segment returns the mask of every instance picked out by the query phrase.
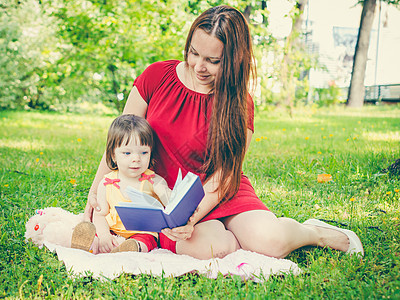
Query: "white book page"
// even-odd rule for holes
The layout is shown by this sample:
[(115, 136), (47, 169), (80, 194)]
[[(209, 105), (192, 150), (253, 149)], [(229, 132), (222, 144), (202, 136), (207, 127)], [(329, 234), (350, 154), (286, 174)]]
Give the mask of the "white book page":
[(118, 205), (120, 206), (129, 207), (146, 208), (159, 209), (163, 210), (163, 206), (162, 205), (158, 200), (153, 197), (138, 190), (130, 186), (128, 186), (125, 191), (129, 198), (132, 202), (119, 202)]
[(176, 196), (176, 192), (179, 185), (181, 184), (182, 180), (182, 173), (180, 168), (179, 167), (177, 178), (173, 188), (170, 195), (169, 202), (167, 203), (171, 203), (171, 202)]
[(183, 180), (182, 180), (177, 184), (175, 184), (173, 191), (172, 191), (170, 200), (168, 204), (165, 208), (164, 212), (167, 214), (171, 213), (191, 186), (192, 186), (193, 182), (197, 179), (196, 175), (190, 172), (189, 171)]

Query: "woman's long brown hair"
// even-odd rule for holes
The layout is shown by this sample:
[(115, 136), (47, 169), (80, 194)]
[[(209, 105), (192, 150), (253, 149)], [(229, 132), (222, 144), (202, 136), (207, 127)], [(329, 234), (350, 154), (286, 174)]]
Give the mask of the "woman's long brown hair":
[(197, 29), (201, 29), (220, 40), (224, 45), (221, 63), (221, 68), (216, 77), (214, 89), (214, 101), (207, 142), (207, 157), (202, 171), (206, 174), (205, 181), (217, 172), (220, 172), (218, 192), (220, 201), (229, 199), (235, 195), (239, 188), (241, 177), (242, 166), (246, 149), (247, 127), (247, 99), (249, 95), (249, 80), (251, 75), (255, 79), (254, 57), (252, 51), (251, 37), (247, 23), (242, 13), (230, 6), (218, 6), (209, 9), (200, 15), (194, 22), (189, 32), (185, 47), (185, 59), (186, 63), (193, 34)]

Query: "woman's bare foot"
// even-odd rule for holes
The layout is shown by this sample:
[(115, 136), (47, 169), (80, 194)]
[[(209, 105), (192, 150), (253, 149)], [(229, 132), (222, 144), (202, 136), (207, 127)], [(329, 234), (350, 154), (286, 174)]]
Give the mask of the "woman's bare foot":
[(328, 246), (329, 247), (333, 249), (345, 252), (348, 250), (350, 242), (349, 241), (348, 237), (343, 233), (339, 231), (327, 228), (325, 228), (313, 225), (307, 225), (309, 226), (314, 230), (315, 230), (317, 234), (320, 238), (317, 246), (324, 247)]
[(347, 253), (348, 254), (354, 254), (363, 256), (364, 252), (362, 244), (359, 238), (353, 231), (345, 229), (330, 225), (322, 221), (315, 219), (309, 219), (302, 224), (308, 226), (316, 232), (319, 238), (318, 244), (316, 245), (323, 247), (327, 246), (333, 249), (339, 250)]

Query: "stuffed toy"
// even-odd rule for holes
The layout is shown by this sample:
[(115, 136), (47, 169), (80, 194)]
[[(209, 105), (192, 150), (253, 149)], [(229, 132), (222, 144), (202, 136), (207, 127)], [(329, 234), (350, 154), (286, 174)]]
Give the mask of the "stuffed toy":
[[(36, 214), (29, 219), (26, 225), (25, 239), (32, 242), (41, 248), (46, 241), (53, 244), (71, 248), (71, 244), (72, 234), (75, 226), (84, 221), (84, 214), (82, 213), (76, 215), (61, 208), (57, 207), (50, 207), (36, 210)], [(126, 238), (117, 235), (117, 241), (120, 245)]]
[(45, 241), (66, 247), (71, 247), (71, 243), (72, 233), (75, 226), (84, 220), (83, 213), (76, 215), (61, 208), (57, 207), (49, 207), (42, 209), (36, 210), (36, 214), (30, 218), (26, 224), (26, 228), (25, 237), (27, 241), (31, 241), (41, 248)]

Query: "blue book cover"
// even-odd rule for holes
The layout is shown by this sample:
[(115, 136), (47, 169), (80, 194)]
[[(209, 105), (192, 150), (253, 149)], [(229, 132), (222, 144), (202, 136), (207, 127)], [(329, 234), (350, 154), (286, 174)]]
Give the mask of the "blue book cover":
[(164, 228), (172, 228), (185, 225), (196, 209), (198, 205), (204, 196), (204, 190), (200, 178), (196, 175), (190, 172), (182, 179), (181, 171), (179, 170), (178, 178), (172, 191), (170, 199), (165, 208), (154, 198), (131, 187), (127, 188), (126, 193), (132, 202), (121, 202), (115, 207), (121, 220), (127, 230), (133, 230), (159, 232)]

